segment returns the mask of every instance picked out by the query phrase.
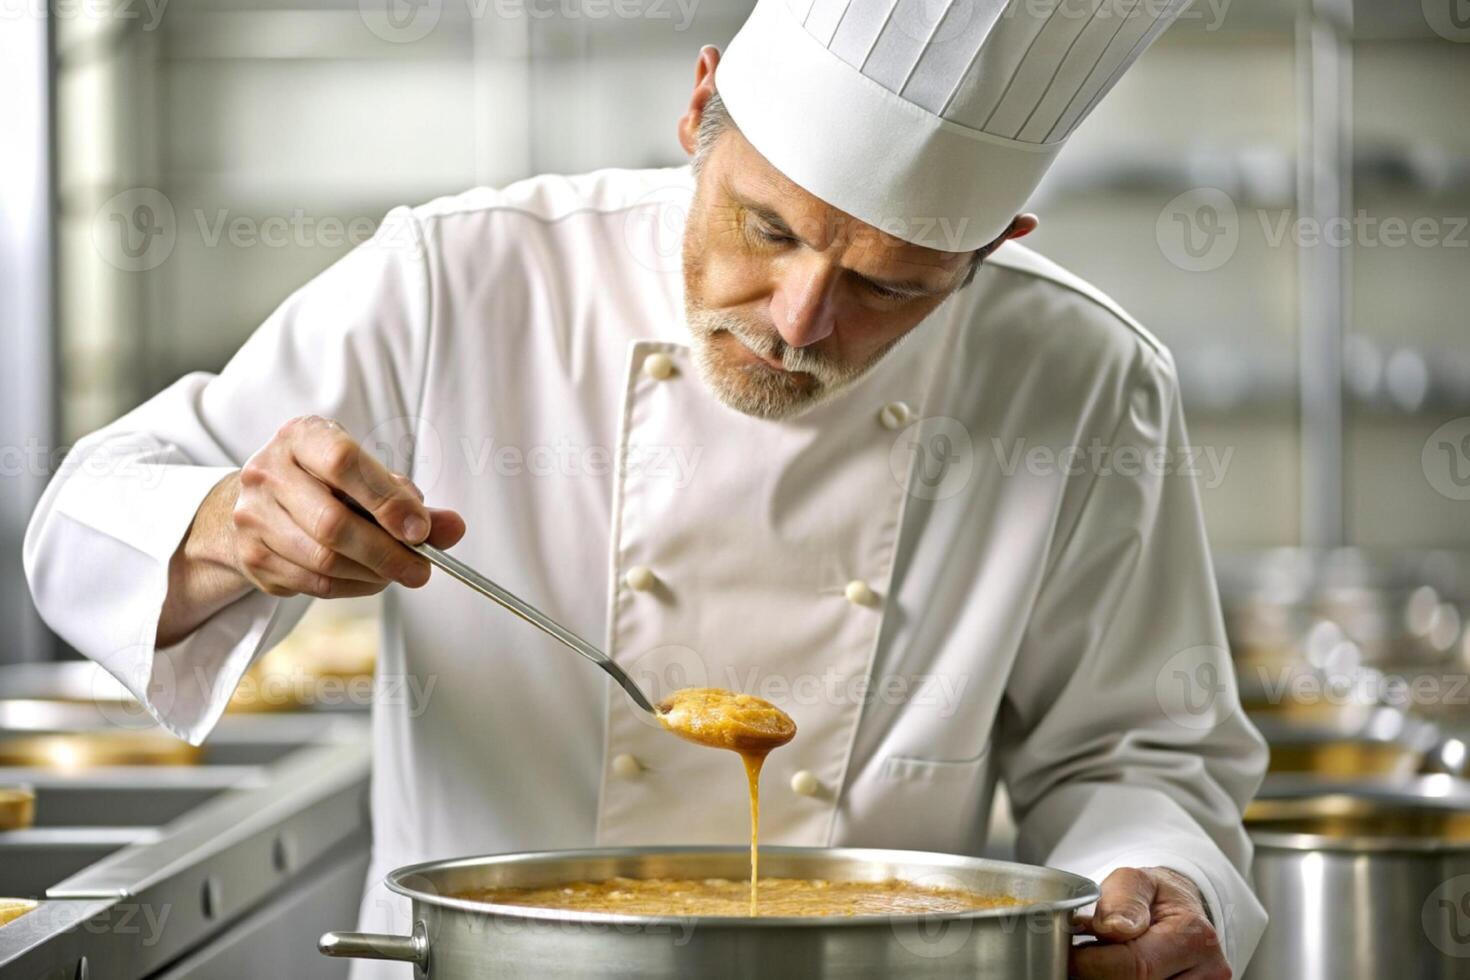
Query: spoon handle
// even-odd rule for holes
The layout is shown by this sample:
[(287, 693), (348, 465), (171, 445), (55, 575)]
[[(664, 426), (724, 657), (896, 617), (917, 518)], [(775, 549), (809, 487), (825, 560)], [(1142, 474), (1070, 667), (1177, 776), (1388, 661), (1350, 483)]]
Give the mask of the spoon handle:
[[(601, 667), (620, 685), (640, 708), (650, 714), (657, 715), (657, 711), (636, 683), (617, 663), (596, 647), (531, 605), (489, 579), (470, 566), (444, 551), (425, 543), (405, 546), (462, 583), (506, 609), (521, 619), (548, 634), (570, 649)], [(355, 501), (343, 496), (343, 503), (376, 524), (375, 518)]]
[(639, 707), (651, 714), (656, 714), (655, 709), (635, 682), (609, 657), (597, 648), (539, 610), (484, 576), (471, 567), (446, 552), (427, 544), (409, 546), (432, 564), (458, 580), (554, 638), (570, 649), (601, 667), (623, 688)]

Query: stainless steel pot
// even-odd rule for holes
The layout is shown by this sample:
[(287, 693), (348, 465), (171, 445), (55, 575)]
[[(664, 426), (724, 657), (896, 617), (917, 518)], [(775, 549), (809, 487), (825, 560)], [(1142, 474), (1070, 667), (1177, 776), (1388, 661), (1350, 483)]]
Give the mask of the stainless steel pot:
[(412, 962), (417, 980), (500, 977), (564, 978), (615, 975), (645, 977), (731, 976), (874, 977), (983, 977), (1010, 980), (1064, 980), (1073, 911), (1096, 900), (1097, 887), (1085, 878), (1056, 870), (962, 856), (897, 850), (772, 847), (761, 848), (762, 875), (837, 880), (899, 879), (932, 886), (968, 888), (985, 894), (1008, 894), (1026, 901), (1024, 906), (946, 915), (830, 918), (658, 917), (598, 914), (504, 906), (459, 899), (455, 895), (493, 887), (527, 887), (612, 877), (741, 878), (748, 876), (748, 848), (678, 847), (537, 852), (461, 859), (400, 868), (387, 876), (388, 888), (411, 899), (414, 927), (411, 937), (331, 932), (320, 939), (319, 950), (328, 955)]
[(1274, 714), (1252, 714), (1250, 718), (1271, 747), (1269, 773), (1308, 775), (1341, 781), (1371, 777), (1410, 777), (1420, 772), (1443, 771), (1453, 764), (1449, 751), (1454, 740), (1444, 740), (1435, 724), (1418, 719), (1397, 708), (1380, 706), (1359, 717), (1341, 717), (1309, 723)]
[(1254, 877), (1258, 895), (1272, 918), (1246, 974), (1247, 980), (1379, 980), (1388, 976), (1417, 980), (1470, 980), (1470, 784), (1448, 775), (1432, 775), (1393, 785), (1351, 784), (1310, 789), (1301, 786), (1275, 799), (1257, 800), (1247, 812), (1247, 826), (1255, 845)]

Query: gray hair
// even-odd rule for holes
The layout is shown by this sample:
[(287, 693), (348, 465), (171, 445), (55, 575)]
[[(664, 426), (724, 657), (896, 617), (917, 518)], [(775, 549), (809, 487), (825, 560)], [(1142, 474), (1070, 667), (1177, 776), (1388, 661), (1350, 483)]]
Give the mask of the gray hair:
[(696, 139), (696, 151), (690, 166), (694, 174), (698, 175), (720, 137), (728, 131), (739, 131), (719, 93), (715, 91), (704, 107)]
[[(698, 176), (718, 140), (727, 132), (739, 130), (719, 93), (715, 91), (704, 107), (696, 137), (696, 150), (690, 165), (693, 175)], [(972, 282), (988, 250), (982, 249), (976, 251), (964, 280), (956, 289), (962, 289)]]

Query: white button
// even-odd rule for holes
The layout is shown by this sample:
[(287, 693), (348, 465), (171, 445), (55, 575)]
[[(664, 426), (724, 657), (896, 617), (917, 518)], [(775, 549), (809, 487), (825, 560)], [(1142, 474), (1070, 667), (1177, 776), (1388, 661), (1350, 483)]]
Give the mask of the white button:
[(673, 374), (674, 368), (673, 362), (669, 355), (663, 352), (654, 352), (646, 357), (643, 362), (643, 369), (648, 376), (656, 380), (665, 380)]
[(625, 576), (625, 582), (631, 588), (637, 591), (646, 591), (652, 588), (656, 581), (656, 577), (650, 568), (642, 565), (630, 567)]
[(623, 753), (615, 756), (612, 762), (613, 771), (618, 777), (631, 779), (638, 776), (642, 771), (642, 767), (637, 758), (630, 754)]
[(846, 585), (844, 592), (848, 601), (856, 605), (867, 606), (873, 604), (876, 597), (872, 589), (863, 580), (853, 580)]
[(886, 428), (895, 431), (904, 427), (910, 420), (910, 409), (903, 401), (887, 403), (879, 412), (880, 423)]
[(801, 770), (793, 775), (790, 782), (791, 789), (796, 794), (804, 796), (814, 796), (820, 788), (820, 783), (813, 773), (807, 770)]

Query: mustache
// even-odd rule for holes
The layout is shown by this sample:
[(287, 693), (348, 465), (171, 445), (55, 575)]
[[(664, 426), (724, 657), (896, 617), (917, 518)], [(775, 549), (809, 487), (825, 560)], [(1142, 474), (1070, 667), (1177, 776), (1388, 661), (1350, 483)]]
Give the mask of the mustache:
[(779, 361), (788, 372), (810, 374), (823, 384), (840, 382), (846, 374), (841, 365), (813, 348), (798, 348), (787, 344), (774, 329), (762, 329), (733, 314), (709, 311), (702, 316), (701, 331), (708, 336), (721, 332), (729, 333), (747, 348), (764, 357)]

